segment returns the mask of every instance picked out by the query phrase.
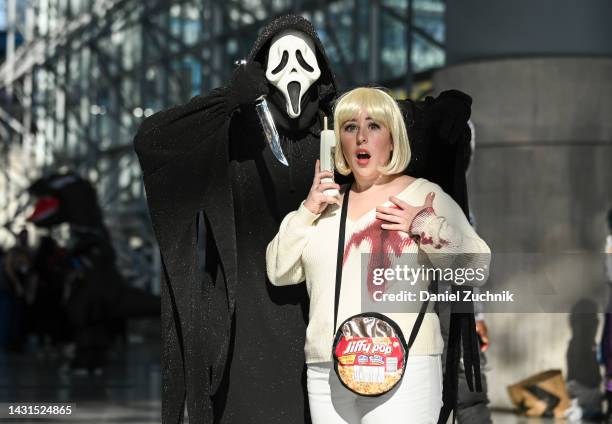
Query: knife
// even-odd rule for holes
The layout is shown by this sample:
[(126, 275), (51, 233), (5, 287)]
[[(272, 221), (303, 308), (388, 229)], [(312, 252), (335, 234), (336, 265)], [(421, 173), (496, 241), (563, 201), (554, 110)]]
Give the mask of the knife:
[[(258, 116), (267, 142), (275, 158), (282, 164), (286, 166), (290, 166), (282, 150), (280, 143), (280, 138), (266, 100), (266, 96), (262, 95), (256, 99), (255, 108)], [(246, 64), (246, 60), (243, 59), (235, 62), (236, 65), (241, 66)]]
[(266, 100), (265, 96), (261, 96), (256, 100), (255, 107), (261, 123), (266, 140), (276, 159), (285, 166), (289, 166), (288, 162), (282, 150), (280, 143), (280, 138)]

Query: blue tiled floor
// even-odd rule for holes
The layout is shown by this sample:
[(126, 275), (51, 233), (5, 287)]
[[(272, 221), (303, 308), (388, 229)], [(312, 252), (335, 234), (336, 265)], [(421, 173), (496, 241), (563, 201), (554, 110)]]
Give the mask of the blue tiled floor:
[[(159, 345), (149, 343), (129, 344), (125, 349), (113, 350), (107, 371), (101, 375), (76, 375), (70, 372), (64, 360), (33, 354), (24, 354), (20, 355), (0, 353), (0, 401), (5, 409), (9, 402), (63, 402), (75, 404), (72, 417), (65, 416), (47, 420), (44, 422), (117, 423), (159, 423), (161, 406), (160, 395), (161, 379), (159, 361)], [(0, 418), (0, 422), (13, 422), (22, 424), (28, 422), (41, 423), (40, 419), (33, 420), (23, 419), (12, 421)]]

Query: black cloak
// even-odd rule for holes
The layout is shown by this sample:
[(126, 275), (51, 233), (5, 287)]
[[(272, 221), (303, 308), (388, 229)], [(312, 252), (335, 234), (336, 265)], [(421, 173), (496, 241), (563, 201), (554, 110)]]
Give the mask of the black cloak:
[(267, 50), (273, 36), (285, 29), (297, 29), (309, 35), (315, 42), (321, 77), (309, 90), (309, 101), (319, 107), (312, 122), (302, 130), (289, 133), (280, 128), (283, 145), (290, 167), (279, 164), (266, 144), (253, 107), (245, 107), (238, 111), (228, 110), (229, 86), (216, 89), (206, 96), (197, 96), (188, 103), (154, 115), (143, 123), (134, 141), (143, 172), (152, 222), (160, 247), (163, 266), (162, 299), (163, 423), (181, 423), (185, 400), (191, 423), (273, 423), (310, 422), (305, 387), (304, 347), (308, 298), (304, 284), (291, 287), (274, 287), (267, 280), (265, 268), (265, 248), (276, 233), (283, 217), (304, 199), (309, 190), (315, 161), (319, 154), (319, 136), (323, 115), (331, 116), (331, 103), (335, 96), (335, 81), (320, 41), (311, 23), (297, 15), (277, 19), (264, 28), (248, 57), (248, 61), (259, 61), (264, 68)]
[[(265, 141), (253, 107), (243, 107), (234, 112), (230, 104), (231, 86), (219, 88), (204, 96), (197, 96), (187, 103), (156, 114), (144, 121), (133, 141), (140, 161), (154, 230), (159, 243), (163, 264), (162, 294), (162, 421), (169, 424), (182, 422), (186, 401), (190, 424), (214, 423), (310, 423), (305, 384), (304, 347), (308, 301), (305, 285), (274, 287), (267, 280), (265, 268), (265, 248), (277, 232), (282, 218), (305, 199), (310, 188), (315, 160), (319, 157), (319, 136), (324, 115), (331, 116), (331, 106), (336, 94), (335, 80), (322, 46), (312, 24), (300, 16), (285, 16), (275, 20), (263, 29), (248, 57), (248, 61), (257, 61), (265, 70), (267, 49), (273, 36), (286, 29), (297, 29), (309, 35), (315, 43), (321, 78), (307, 91), (305, 111), (314, 105), (317, 109), (310, 122), (295, 131), (281, 123), (279, 130), (290, 167), (283, 166), (274, 158)], [(404, 105), (409, 131), (421, 135), (413, 118), (418, 118), (417, 109)], [(426, 157), (421, 156), (415, 169), (425, 168)], [(273, 107), (276, 95), (272, 88), (269, 98)]]

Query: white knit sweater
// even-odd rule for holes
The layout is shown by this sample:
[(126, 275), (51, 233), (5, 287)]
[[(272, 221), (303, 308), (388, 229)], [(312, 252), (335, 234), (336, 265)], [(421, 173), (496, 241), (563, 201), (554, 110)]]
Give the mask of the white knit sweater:
[[(305, 280), (310, 298), (309, 322), (306, 335), (305, 354), (307, 363), (326, 362), (331, 361), (333, 334), (333, 320), (337, 246), (341, 208), (337, 206), (328, 206), (322, 214), (318, 215), (312, 213), (302, 204), (297, 211), (289, 213), (282, 222), (278, 233), (267, 247), (267, 272), (269, 280), (275, 285), (297, 284)], [(433, 204), (433, 210), (419, 214), (411, 229), (412, 233), (420, 235), (420, 243), (415, 242), (406, 232), (394, 231), (394, 252), (401, 250), (403, 258), (410, 257), (416, 258), (419, 249), (427, 254), (433, 265), (443, 267), (488, 268), (490, 251), (488, 246), (473, 230), (459, 206), (438, 185), (421, 178), (414, 181), (397, 196), (411, 205), (423, 205), (428, 192), (436, 192)], [(354, 222), (347, 218), (346, 225), (344, 265), (337, 323), (342, 323), (347, 317), (367, 311), (361, 311), (361, 253), (370, 253), (384, 231), (380, 227), (381, 221), (376, 219), (376, 211), (372, 209)], [(411, 351), (412, 355), (434, 355), (443, 353), (443, 345), (438, 318), (435, 313), (427, 313)], [(418, 313), (387, 313), (389, 317), (398, 323), (407, 340)], [(476, 253), (477, 255), (455, 255), (458, 253)], [(384, 252), (390, 251), (385, 245)], [(476, 283), (481, 285), (486, 279)]]

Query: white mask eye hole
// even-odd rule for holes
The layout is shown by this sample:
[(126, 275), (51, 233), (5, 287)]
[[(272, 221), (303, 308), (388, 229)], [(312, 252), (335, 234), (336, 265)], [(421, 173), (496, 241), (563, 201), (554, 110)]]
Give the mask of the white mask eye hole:
[(289, 56), (288, 52), (285, 50), (283, 53), (281, 60), (278, 66), (274, 68), (271, 72), (273, 75), (277, 74), (282, 70), (284, 69), (288, 62)]
[(301, 51), (297, 50), (296, 55), (298, 62), (305, 70), (309, 72), (313, 72), (314, 70), (314, 68), (307, 63), (303, 57)]

